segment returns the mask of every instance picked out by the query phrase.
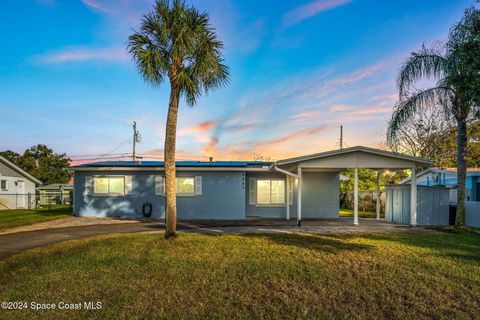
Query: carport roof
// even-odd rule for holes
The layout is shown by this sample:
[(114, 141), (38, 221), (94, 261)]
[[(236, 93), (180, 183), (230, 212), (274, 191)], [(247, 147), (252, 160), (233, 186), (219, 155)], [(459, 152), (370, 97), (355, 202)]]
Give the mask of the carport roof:
[[(403, 154), (362, 146), (355, 146), (347, 148), (329, 151), (313, 154), (292, 158), (287, 159), (278, 161), (277, 164), (278, 166), (284, 165), (300, 163), (309, 161), (335, 157), (339, 158), (344, 155), (359, 153), (362, 153), (367, 155), (378, 156), (385, 158), (400, 160), (411, 162), (415, 164), (415, 166), (421, 167), (425, 167), (433, 165), (433, 161), (423, 158), (421, 158)], [(356, 167), (353, 164), (345, 167)], [(388, 165), (385, 165), (385, 168), (388, 168)]]

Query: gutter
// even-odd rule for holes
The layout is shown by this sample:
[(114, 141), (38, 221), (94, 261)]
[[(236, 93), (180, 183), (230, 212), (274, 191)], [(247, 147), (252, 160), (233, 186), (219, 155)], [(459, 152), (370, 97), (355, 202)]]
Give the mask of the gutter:
[(298, 175), (293, 173), (280, 168), (277, 168), (279, 167), (275, 165), (274, 168), (274, 170), (296, 178), (298, 179)]
[[(161, 167), (70, 167), (65, 170), (73, 172), (82, 172), (105, 171), (147, 171), (153, 172), (158, 171), (163, 172), (165, 168)], [(202, 171), (219, 172), (268, 172), (270, 168), (254, 168), (238, 167), (240, 168), (232, 167), (177, 167), (175, 171), (189, 171), (198, 172)]]

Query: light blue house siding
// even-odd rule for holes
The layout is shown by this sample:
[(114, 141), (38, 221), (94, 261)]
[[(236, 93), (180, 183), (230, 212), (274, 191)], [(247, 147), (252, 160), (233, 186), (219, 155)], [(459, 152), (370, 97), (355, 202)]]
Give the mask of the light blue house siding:
[(339, 184), (339, 173), (329, 172), (305, 172), (303, 176), (302, 203), (302, 218), (319, 218), (326, 219), (339, 218), (339, 199), (340, 195)]
[[(302, 218), (321, 219), (339, 218), (339, 173), (325, 172), (304, 172), (303, 177), (302, 204)], [(245, 203), (247, 208), (246, 215), (248, 217), (279, 218), (286, 218), (286, 209), (285, 205), (279, 206), (266, 206), (250, 204), (249, 193), (249, 185), (248, 181), (252, 178), (257, 179), (285, 179), (285, 175), (281, 173), (269, 172), (265, 173), (246, 173), (247, 189)], [(290, 206), (290, 218), (297, 218), (298, 190), (298, 186), (295, 182), (293, 192), (293, 202)]]
[[(140, 172), (118, 171), (111, 172), (108, 171), (104, 172), (75, 172), (74, 181), (74, 214), (78, 216), (105, 217), (122, 217), (137, 218), (142, 217), (142, 205), (147, 202), (152, 203), (152, 217), (158, 218), (162, 218), (164, 210), (160, 204), (160, 196), (155, 195), (155, 173), (151, 172)], [(115, 196), (103, 196), (87, 194), (86, 187), (86, 176), (132, 176), (132, 193), (127, 195)]]
[[(155, 194), (155, 175), (163, 175), (163, 172), (127, 171), (120, 171), (110, 172), (76, 172), (74, 182), (74, 213), (78, 216), (113, 217), (142, 218), (142, 206), (147, 202), (152, 204), (152, 218), (161, 219), (165, 217), (165, 196)], [(202, 176), (202, 194), (193, 196), (177, 196), (177, 209), (178, 219), (245, 219), (245, 174), (241, 172), (177, 172), (177, 176), (195, 177)], [(132, 192), (126, 195), (118, 196), (103, 196), (87, 194), (85, 186), (86, 176), (132, 176)]]
[[(198, 176), (202, 176), (202, 194), (193, 196), (177, 196), (177, 211), (178, 219), (183, 219), (187, 220), (196, 219), (245, 219), (245, 173), (241, 172), (177, 172), (177, 177), (185, 176), (189, 177)], [(164, 201), (164, 196), (160, 199)]]
[[(250, 185), (249, 181), (252, 179), (272, 179), (285, 180), (285, 174), (276, 172), (262, 172), (258, 173), (254, 172), (247, 172), (246, 175), (246, 190), (247, 188), (246, 195), (247, 195), (244, 200), (246, 207), (246, 216), (249, 217), (277, 218), (286, 218), (286, 205), (271, 206), (267, 206), (254, 204), (251, 204), (250, 197)], [(296, 202), (292, 205), (290, 205), (290, 211), (291, 217), (296, 216)], [(294, 195), (294, 200), (296, 197)]]
[[(143, 218), (142, 206), (149, 202), (152, 206), (152, 218), (161, 219), (165, 218), (165, 196), (155, 194), (155, 176), (163, 175), (163, 171), (77, 171), (74, 177), (74, 212), (76, 216)], [(286, 218), (286, 205), (274, 206), (266, 206), (250, 204), (249, 199), (249, 179), (278, 179), (285, 180), (285, 174), (276, 172), (209, 171), (177, 171), (177, 177), (201, 177), (202, 183), (201, 194), (187, 196), (177, 195), (177, 214), (179, 220), (210, 219), (244, 219), (248, 217), (279, 218)], [(339, 173), (307, 172), (303, 174), (302, 209), (302, 218), (313, 218), (317, 219), (338, 218), (339, 206)], [(86, 178), (96, 176), (131, 176), (131, 193), (117, 196), (108, 195), (104, 196), (91, 194), (86, 191)], [(290, 218), (297, 218), (297, 199), (298, 185), (294, 182), (293, 197), (293, 202), (290, 206)]]

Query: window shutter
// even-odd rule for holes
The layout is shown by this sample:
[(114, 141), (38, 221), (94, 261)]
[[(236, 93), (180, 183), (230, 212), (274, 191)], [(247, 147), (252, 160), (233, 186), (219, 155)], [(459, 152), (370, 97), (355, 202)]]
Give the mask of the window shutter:
[(256, 203), (256, 179), (254, 178), (249, 178), (249, 204), (251, 205), (255, 205)]
[(165, 195), (165, 180), (163, 176), (157, 176), (159, 175), (155, 176), (155, 195)]
[(288, 179), (289, 187), (289, 196), (288, 194), (289, 200), (289, 204), (292, 205), (293, 203), (293, 199), (295, 183), (294, 184), (295, 179), (294, 178), (290, 178)]
[(202, 195), (202, 176), (195, 176), (195, 195)]
[(132, 192), (133, 187), (132, 184), (132, 176), (125, 176), (124, 180), (125, 182), (125, 194), (131, 194)]
[(85, 179), (85, 194), (89, 195), (93, 194), (93, 176), (86, 176)]

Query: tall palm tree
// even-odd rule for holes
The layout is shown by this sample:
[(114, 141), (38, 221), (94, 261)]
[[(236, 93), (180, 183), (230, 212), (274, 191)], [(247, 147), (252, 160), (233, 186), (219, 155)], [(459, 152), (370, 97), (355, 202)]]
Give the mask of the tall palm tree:
[(223, 43), (217, 39), (214, 28), (209, 24), (209, 16), (206, 12), (201, 13), (193, 7), (180, 0), (156, 0), (153, 10), (143, 16), (142, 22), (139, 31), (135, 31), (129, 38), (127, 50), (136, 64), (138, 70), (145, 81), (155, 86), (161, 85), (168, 76), (170, 87), (170, 94), (166, 127), (164, 154), (165, 167), (166, 215), (166, 237), (174, 236), (176, 231), (176, 177), (175, 158), (177, 119), (180, 98), (184, 97), (188, 105), (193, 107), (201, 94), (227, 84), (229, 80), (229, 69), (223, 62), (222, 53)]
[[(465, 221), (466, 168), (467, 126), (467, 121), (474, 108), (472, 100), (466, 95), (462, 73), (462, 69), (457, 55), (445, 48), (441, 51), (437, 49), (427, 49), (424, 45), (421, 50), (412, 53), (401, 67), (397, 81), (397, 85), (399, 89), (399, 99), (389, 124), (387, 136), (388, 141), (393, 141), (402, 126), (420, 110), (435, 105), (441, 107), (447, 117), (453, 116), (456, 121), (457, 129), (457, 163), (458, 185), (458, 199), (456, 221), (456, 226), (463, 226)], [(424, 78), (436, 80), (435, 86), (419, 90), (414, 85)]]
[[(402, 67), (397, 80), (399, 91), (399, 99), (389, 124), (387, 139), (392, 142), (399, 130), (418, 110), (430, 106), (441, 106), (447, 118), (454, 116), (457, 126), (457, 157), (458, 193), (457, 202), (456, 226), (463, 226), (465, 222), (465, 204), (467, 163), (466, 159), (467, 147), (467, 124), (470, 117), (479, 117), (480, 91), (480, 10), (473, 6), (466, 9), (463, 18), (451, 28), (447, 42), (441, 50), (424, 48), (411, 54)], [(422, 90), (415, 89), (415, 83), (424, 78), (437, 80), (435, 86)]]

